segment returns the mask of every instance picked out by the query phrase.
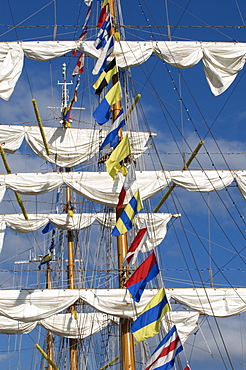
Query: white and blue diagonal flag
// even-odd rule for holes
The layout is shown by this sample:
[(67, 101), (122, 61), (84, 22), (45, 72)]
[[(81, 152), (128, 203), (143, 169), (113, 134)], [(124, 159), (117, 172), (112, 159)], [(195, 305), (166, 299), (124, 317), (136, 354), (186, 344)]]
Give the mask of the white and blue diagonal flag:
[(92, 72), (93, 75), (95, 75), (99, 73), (101, 71), (106, 68), (106, 66), (107, 58), (113, 53), (114, 49), (114, 35), (111, 35), (108, 40), (105, 46), (102, 50), (100, 55), (96, 63)]
[(109, 33), (112, 25), (111, 22), (111, 15), (109, 14), (108, 13), (107, 17), (99, 31), (99, 32), (96, 39), (94, 43), (95, 48), (97, 49), (104, 48), (110, 36)]
[(120, 111), (112, 125), (110, 130), (102, 144), (99, 149), (100, 150), (107, 146), (114, 147), (118, 144), (119, 141), (118, 134), (119, 129), (125, 125), (125, 121), (123, 115), (123, 109), (120, 110), (122, 111)]

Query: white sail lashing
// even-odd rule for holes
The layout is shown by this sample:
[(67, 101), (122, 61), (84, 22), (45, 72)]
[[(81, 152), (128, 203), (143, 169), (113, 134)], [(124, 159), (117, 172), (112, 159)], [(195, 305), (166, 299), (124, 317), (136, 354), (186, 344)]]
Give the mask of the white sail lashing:
[[(115, 224), (115, 214), (86, 213), (81, 214), (74, 214), (72, 218), (67, 214), (28, 214), (28, 220), (26, 220), (22, 214), (9, 214), (0, 216), (0, 252), (2, 248), (6, 226), (15, 232), (24, 233), (35, 231), (46, 226), (49, 222), (58, 229), (69, 230), (81, 230), (90, 226), (93, 222), (97, 221), (106, 227), (112, 228)], [(181, 216), (177, 214), (163, 213), (154, 214), (142, 213), (136, 216), (136, 224), (140, 225), (143, 220), (145, 220), (149, 231), (149, 239), (146, 243), (146, 247), (149, 251), (160, 244), (166, 235), (166, 227), (171, 218)]]
[[(72, 290), (66, 289), (56, 289), (34, 290), (0, 290), (0, 315), (7, 317), (11, 319), (26, 322), (37, 321), (45, 319), (60, 312), (76, 302), (76, 300), (81, 299), (86, 303), (99, 311), (113, 316), (125, 318), (133, 318), (140, 314), (143, 309), (153, 296), (157, 293), (158, 289), (145, 289), (140, 302), (134, 302), (126, 289), (76, 289)], [(240, 314), (246, 311), (246, 288), (165, 288), (168, 300), (172, 299), (200, 313), (204, 313), (211, 316), (222, 317), (227, 317)]]
[[(39, 127), (29, 126), (1, 125), (0, 136), (0, 144), (7, 153), (13, 153), (19, 149), (24, 139), (35, 154), (47, 161), (62, 167), (72, 167), (87, 161), (97, 154), (100, 145), (107, 135), (108, 131), (104, 129), (102, 130), (70, 128), (68, 130), (65, 128), (43, 127), (46, 139), (49, 147), (50, 155), (47, 155), (43, 141), (40, 135), (40, 131)], [(149, 148), (146, 144), (149, 138), (150, 134), (148, 132), (132, 132), (125, 131), (125, 134), (128, 134), (130, 142), (132, 155), (136, 158)], [(153, 137), (156, 134), (151, 134)]]
[[(0, 334), (26, 334), (32, 331), (38, 325), (40, 325), (54, 334), (57, 335), (68, 338), (78, 338), (82, 339), (92, 335), (100, 331), (108, 325), (111, 321), (117, 324), (119, 323), (119, 318), (97, 312), (93, 313), (77, 313), (77, 318), (75, 319), (71, 313), (53, 315), (48, 318), (38, 321), (25, 322), (8, 318), (0, 315)], [(192, 331), (196, 328), (199, 315), (199, 313), (192, 311), (174, 311), (170, 313), (170, 317), (162, 320), (162, 324), (166, 329), (171, 323), (171, 325), (175, 324), (178, 328), (181, 340), (184, 342)]]
[(78, 313), (76, 320), (73, 315), (74, 314), (69, 313), (65, 314), (57, 314), (45, 319), (38, 321), (32, 321), (27, 323), (19, 320), (10, 319), (0, 315), (0, 334), (26, 334), (33, 330), (37, 325), (41, 325), (47, 330), (52, 331), (52, 333), (61, 336), (69, 338), (84, 338), (96, 333), (100, 331), (109, 324), (110, 321), (114, 321), (116, 324), (120, 321), (118, 318), (97, 312), (98, 313)]
[[(124, 176), (120, 173), (114, 183), (107, 172), (84, 172), (58, 173), (36, 173), (4, 174), (0, 175), (0, 187), (3, 186), (20, 193), (29, 195), (40, 194), (53, 190), (65, 183), (70, 188), (77, 193), (94, 202), (113, 207), (117, 207), (118, 199), (124, 180)], [(166, 187), (171, 180), (165, 178), (170, 175), (161, 171), (136, 171), (136, 180), (132, 187), (132, 192), (128, 193), (125, 199), (125, 204), (131, 199), (132, 193), (139, 189), (141, 193), (142, 200), (150, 198)]]
[[(114, 53), (110, 57), (116, 57), (117, 65), (121, 68), (129, 68), (144, 63), (154, 53), (157, 57), (162, 59), (174, 66), (181, 68), (186, 68), (194, 66), (202, 60), (206, 76), (207, 81), (214, 95), (218, 95), (225, 91), (231, 84), (234, 80), (238, 72), (244, 67), (246, 51), (246, 43), (182, 41), (117, 41), (115, 44)], [(96, 59), (99, 57), (100, 53), (94, 46), (94, 41), (22, 41), (18, 42), (0, 42), (0, 66), (1, 70), (0, 81), (0, 97), (5, 100), (9, 100), (23, 68), (24, 56), (33, 60), (42, 61), (54, 59), (74, 50), (77, 50)]]
[[(107, 172), (85, 172), (57, 173), (29, 173), (7, 174), (0, 174), (0, 201), (2, 200), (6, 188), (28, 195), (40, 194), (51, 191), (63, 184), (65, 184), (77, 193), (92, 201), (108, 206), (115, 207), (118, 202), (118, 196), (121, 190), (124, 178), (120, 173), (114, 183)], [(246, 171), (240, 170), (231, 171), (227, 170), (208, 170), (160, 171), (136, 171), (136, 180), (132, 187), (132, 193), (127, 194), (124, 205), (129, 201), (133, 193), (139, 188), (142, 200), (148, 199), (167, 187), (171, 182), (189, 191), (208, 192), (224, 189), (228, 186), (235, 180), (244, 199), (246, 199)]]

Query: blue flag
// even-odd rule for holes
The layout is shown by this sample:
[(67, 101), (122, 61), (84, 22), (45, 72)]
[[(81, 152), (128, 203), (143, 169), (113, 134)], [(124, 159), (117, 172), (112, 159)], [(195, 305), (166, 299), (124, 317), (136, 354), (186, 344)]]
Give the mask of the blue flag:
[(129, 278), (125, 285), (131, 294), (134, 301), (139, 302), (142, 294), (145, 288), (146, 284), (157, 276), (159, 272), (159, 268), (157, 262), (156, 257), (154, 252), (152, 252)]
[(141, 202), (139, 190), (137, 190), (131, 199), (129, 203), (128, 203), (118, 219), (114, 228), (112, 232), (112, 235), (117, 236), (126, 232), (132, 228), (134, 220), (135, 215), (140, 212), (140, 211), (143, 207), (142, 206), (142, 202)]
[(100, 150), (102, 150), (105, 146), (109, 145), (110, 147), (114, 147), (118, 144), (119, 140), (118, 135), (119, 129), (125, 125), (125, 121), (123, 117), (123, 109), (121, 109), (121, 110), (113, 123), (113, 124), (110, 130), (102, 144), (99, 149)]
[(174, 367), (175, 358), (183, 349), (182, 345), (175, 326), (174, 325), (160, 343), (146, 364), (145, 370), (168, 370)]
[(164, 288), (161, 288), (158, 292), (146, 306), (139, 316), (133, 324), (130, 329), (134, 336), (137, 341), (141, 342), (159, 333), (161, 320), (163, 316), (164, 316), (166, 312), (170, 311), (170, 307), (166, 296)]
[(114, 35), (111, 35), (108, 40), (106, 44), (102, 50), (100, 55), (96, 63), (92, 72), (93, 75), (97, 74), (105, 69), (107, 64), (107, 58), (113, 53), (114, 49)]

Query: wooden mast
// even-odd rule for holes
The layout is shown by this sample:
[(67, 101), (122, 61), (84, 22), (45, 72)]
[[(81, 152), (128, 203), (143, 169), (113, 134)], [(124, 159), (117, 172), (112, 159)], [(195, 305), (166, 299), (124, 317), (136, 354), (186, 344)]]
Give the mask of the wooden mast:
[[(136, 370), (135, 360), (135, 356), (133, 336), (130, 331), (131, 321), (128, 319), (122, 319), (120, 324), (121, 332), (121, 347), (122, 369), (125, 370)], [(128, 246), (127, 233), (117, 236), (118, 255), (119, 282), (119, 288), (125, 288), (124, 284), (128, 276), (128, 272), (126, 268), (122, 268), (121, 265), (126, 254), (128, 250)], [(110, 33), (113, 34), (116, 32), (116, 26), (117, 22), (116, 15), (116, 7), (115, 0), (109, 0), (109, 9), (112, 19), (112, 25)], [(121, 109), (121, 100), (113, 105), (113, 120), (115, 120)], [(112, 77), (113, 85), (119, 81), (118, 73)], [(116, 219), (118, 219), (123, 209), (119, 209), (121, 210), (116, 211)], [(120, 129), (120, 136), (122, 139), (122, 129)]]
[[(54, 360), (54, 355), (53, 346), (54, 338), (52, 334), (52, 332), (48, 331), (46, 336), (47, 348), (47, 354), (49, 359), (53, 362)], [(51, 289), (51, 271), (50, 262), (47, 263), (46, 283), (46, 287), (47, 289)], [(53, 366), (48, 362), (47, 370), (53, 370)]]
[[(68, 278), (68, 288), (71, 289), (76, 289), (75, 280), (75, 276), (74, 253), (74, 245), (72, 231), (69, 230), (67, 235), (68, 239), (68, 262), (67, 266)], [(70, 370), (78, 370), (78, 346), (77, 339), (70, 338), (69, 340), (70, 356)], [(72, 198), (72, 193), (70, 188), (66, 187), (66, 199), (67, 213), (73, 210), (71, 210)], [(77, 306), (73, 305), (69, 307), (69, 312), (72, 313), (76, 312), (76, 307)], [(66, 168), (66, 172), (70, 172), (70, 168)]]
[[(74, 252), (74, 244), (72, 231), (69, 230), (67, 234), (67, 243), (68, 261), (67, 265), (68, 287), (70, 289), (76, 289), (75, 280), (75, 275)], [(70, 370), (78, 370), (78, 343), (77, 339), (70, 338), (69, 341), (70, 366)], [(68, 103), (67, 98), (67, 89), (66, 66), (65, 62), (62, 67), (62, 72), (64, 80), (62, 84), (63, 85), (62, 104), (62, 109), (66, 108)], [(73, 216), (72, 197), (72, 192), (70, 188), (66, 185), (66, 205), (65, 210), (71, 217)], [(72, 314), (76, 315), (76, 308), (75, 304), (74, 304), (67, 309)], [(64, 120), (63, 125), (65, 129), (69, 129), (68, 127), (68, 123)], [(66, 168), (66, 172), (70, 172), (70, 168)]]

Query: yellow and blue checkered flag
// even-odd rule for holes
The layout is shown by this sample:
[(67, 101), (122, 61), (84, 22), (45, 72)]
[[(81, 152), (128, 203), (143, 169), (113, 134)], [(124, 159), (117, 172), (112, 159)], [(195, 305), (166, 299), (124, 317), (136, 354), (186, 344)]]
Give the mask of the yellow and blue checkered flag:
[(117, 221), (115, 226), (112, 232), (112, 235), (117, 236), (126, 232), (132, 228), (135, 215), (140, 212), (141, 209), (143, 208), (140, 196), (139, 190), (137, 190), (133, 196), (130, 201), (126, 206), (124, 210)]

